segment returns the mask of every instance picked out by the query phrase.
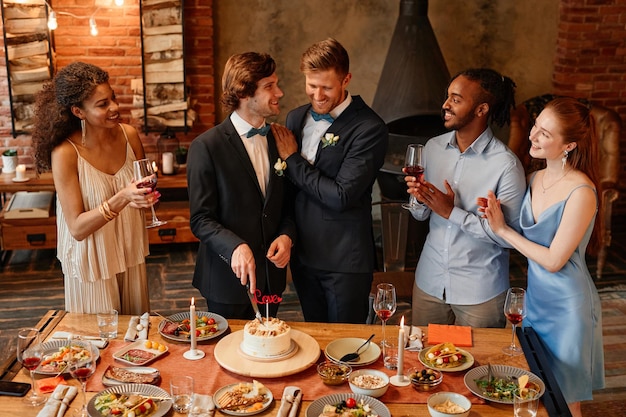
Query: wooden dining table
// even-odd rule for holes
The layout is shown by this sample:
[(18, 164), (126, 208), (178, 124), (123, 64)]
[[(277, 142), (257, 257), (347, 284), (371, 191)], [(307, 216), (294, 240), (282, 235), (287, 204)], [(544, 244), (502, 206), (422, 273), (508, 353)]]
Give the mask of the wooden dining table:
[[(336, 324), (299, 322), (288, 322), (293, 329), (312, 337), (319, 346), (319, 358), (315, 359), (309, 369), (288, 376), (260, 379), (275, 388), (273, 404), (258, 416), (276, 416), (281, 402), (282, 391), (276, 388), (286, 384), (291, 385), (303, 384), (303, 399), (297, 417), (305, 417), (307, 408), (316, 398), (310, 392), (327, 389), (334, 393), (350, 393), (348, 383), (335, 387), (326, 387), (315, 373), (315, 363), (324, 361), (324, 350), (328, 344), (337, 339), (351, 337), (366, 338), (371, 334), (375, 334), (374, 341), (381, 341), (381, 325)], [(182, 357), (181, 351), (188, 349), (188, 343), (173, 341), (160, 335), (158, 327), (163, 318), (151, 315), (148, 339), (169, 347), (169, 366), (159, 366), (160, 359), (147, 365), (159, 369), (161, 376), (161, 388), (169, 392), (169, 387), (166, 383), (170, 377), (183, 372), (196, 378), (196, 387), (216, 386), (213, 379), (220, 378), (249, 381), (253, 379), (221, 368), (213, 353), (220, 340), (242, 329), (246, 321), (228, 319), (228, 329), (222, 336), (198, 344), (198, 348), (206, 353), (205, 357), (197, 361), (188, 361)], [(489, 363), (512, 366), (528, 370), (529, 366), (524, 355), (512, 357), (503, 353), (501, 348), (511, 343), (511, 329), (472, 328), (472, 346), (462, 348), (471, 353), (475, 362), (473, 367)], [(95, 315), (68, 313), (51, 309), (38, 324), (44, 338), (49, 341), (54, 332), (61, 331), (88, 336), (98, 335), (98, 330)], [(404, 387), (393, 387), (380, 399), (387, 407), (393, 417), (413, 417), (430, 416), (424, 400), (428, 394), (418, 393), (410, 386)], [(103, 367), (111, 363), (112, 348), (117, 349), (125, 344), (124, 337), (131, 316), (119, 316), (118, 337), (110, 342), (108, 347), (101, 350), (98, 369), (90, 382), (95, 389), (87, 392), (87, 401), (97, 394)], [(512, 417), (513, 405), (485, 401), (469, 393), (473, 403), (470, 417)], [(1, 415), (24, 416), (36, 416), (39, 409), (24, 404), (20, 397), (2, 397)], [(3, 376), (21, 382), (30, 382), (29, 374), (17, 363), (13, 363)], [(79, 383), (68, 375), (63, 384), (80, 387)], [(82, 398), (80, 394), (71, 403), (72, 408), (83, 406)], [(398, 334), (398, 326), (387, 326), (387, 334)], [(541, 404), (537, 416), (548, 416), (545, 407)], [(385, 370), (380, 360), (368, 366)], [(416, 355), (406, 363), (416, 362), (417, 352), (407, 352), (406, 355)], [(171, 409), (166, 416), (184, 416)], [(201, 388), (199, 394), (213, 395), (211, 391), (203, 392)], [(447, 372), (443, 378), (453, 378)], [(389, 375), (394, 375), (394, 371), (386, 370)], [(39, 374), (37, 378), (48, 377)], [(71, 409), (65, 415), (71, 415)], [(398, 398), (405, 398), (399, 403)], [(218, 410), (215, 415), (222, 415)]]

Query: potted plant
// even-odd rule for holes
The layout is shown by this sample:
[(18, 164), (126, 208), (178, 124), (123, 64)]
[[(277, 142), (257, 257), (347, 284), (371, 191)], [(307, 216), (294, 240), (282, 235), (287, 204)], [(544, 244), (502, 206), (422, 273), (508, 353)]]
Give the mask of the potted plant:
[(2, 171), (4, 173), (11, 173), (15, 172), (17, 164), (18, 159), (17, 154), (17, 150), (13, 149), (6, 149), (2, 154), (2, 160), (3, 164)]
[(185, 146), (180, 146), (175, 150), (175, 154), (176, 162), (178, 165), (182, 165), (186, 164), (188, 150)]

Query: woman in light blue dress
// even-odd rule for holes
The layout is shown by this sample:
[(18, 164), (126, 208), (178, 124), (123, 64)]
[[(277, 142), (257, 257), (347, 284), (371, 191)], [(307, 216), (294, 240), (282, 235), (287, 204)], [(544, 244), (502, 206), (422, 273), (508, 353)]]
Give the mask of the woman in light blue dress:
[(528, 259), (527, 316), (522, 325), (533, 327), (548, 348), (549, 362), (573, 416), (581, 416), (580, 401), (592, 400), (592, 390), (604, 388), (604, 364), (600, 300), (585, 261), (586, 247), (595, 248), (599, 243), (600, 223), (595, 221), (598, 210), (598, 159), (595, 123), (587, 107), (574, 98), (559, 98), (548, 103), (536, 120), (529, 137), (531, 143), (530, 156), (546, 160), (546, 168), (532, 174), (521, 210), (520, 221), (522, 235), (516, 232), (504, 222), (500, 204), (493, 192), (489, 193), (484, 211), (493, 231), (506, 240)]

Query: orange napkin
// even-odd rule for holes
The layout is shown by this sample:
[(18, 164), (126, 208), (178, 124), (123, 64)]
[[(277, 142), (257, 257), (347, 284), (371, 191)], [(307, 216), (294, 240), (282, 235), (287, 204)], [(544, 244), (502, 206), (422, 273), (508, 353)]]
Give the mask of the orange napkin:
[(36, 381), (37, 390), (41, 393), (50, 393), (54, 391), (58, 385), (64, 382), (64, 377), (59, 375), (55, 377), (50, 377), (42, 379)]
[(452, 343), (456, 346), (469, 347), (473, 346), (472, 337), (472, 331), (470, 326), (443, 325), (435, 324), (428, 324), (428, 345), (435, 345), (441, 343), (448, 342)]

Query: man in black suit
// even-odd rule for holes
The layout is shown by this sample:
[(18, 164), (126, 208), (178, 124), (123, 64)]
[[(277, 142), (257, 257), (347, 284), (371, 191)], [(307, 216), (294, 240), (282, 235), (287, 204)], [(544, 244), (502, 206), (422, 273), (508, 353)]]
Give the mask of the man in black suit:
[[(187, 171), (190, 206), (190, 221), (192, 232), (200, 241), (193, 283), (206, 299), (210, 311), (229, 318), (249, 319), (255, 316), (244, 286), (249, 284), (249, 291), (256, 295), (280, 296), (286, 287), (286, 270), (295, 233), (295, 227), (284, 193), (285, 180), (281, 169), (275, 167), (279, 155), (269, 127), (264, 118), (280, 114), (279, 101), (283, 94), (278, 85), (275, 62), (269, 55), (251, 52), (231, 56), (226, 64), (222, 82), (223, 92), (221, 102), (225, 110), (232, 113), (222, 123), (198, 136), (192, 143), (189, 150)], [(270, 314), (275, 317), (279, 304), (270, 304)]]
[(388, 139), (388, 130), (382, 119), (358, 96), (351, 96), (346, 89), (351, 79), (348, 53), (338, 41), (329, 38), (313, 45), (303, 54), (300, 67), (305, 76), (306, 92), (311, 102), (288, 113), (285, 127), (272, 124), (279, 154), (287, 162), (286, 174), (296, 187), (294, 216), (297, 228), (297, 238), (291, 264), (294, 283), (299, 296), (306, 321), (365, 323), (368, 312), (368, 301), (375, 263), (371, 208), (372, 187), (379, 169), (383, 165)]

